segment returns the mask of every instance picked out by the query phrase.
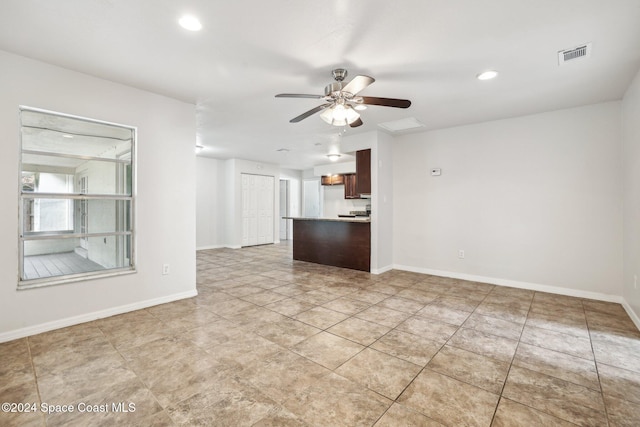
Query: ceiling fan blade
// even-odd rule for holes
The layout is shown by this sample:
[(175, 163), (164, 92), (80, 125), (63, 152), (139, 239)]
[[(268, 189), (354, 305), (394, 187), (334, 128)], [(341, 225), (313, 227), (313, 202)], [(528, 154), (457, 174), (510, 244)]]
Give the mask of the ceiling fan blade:
[(276, 97), (297, 98), (307, 98), (320, 99), (325, 97), (322, 95), (302, 94), (290, 94), (284, 93), (286, 94), (278, 94), (274, 96)]
[(326, 103), (328, 104), (323, 104), (308, 111), (290, 120), (290, 123), (295, 123), (299, 122), (308, 117), (316, 113), (321, 111), (326, 108), (332, 105), (331, 103)]
[(375, 81), (375, 79), (371, 77), (363, 75), (358, 75), (351, 80), (347, 85), (342, 88), (342, 91), (350, 93), (353, 95), (355, 95), (367, 87)]
[(407, 108), (411, 105), (411, 101), (402, 99), (385, 98), (373, 97), (368, 97), (362, 96), (362, 104), (384, 106), (400, 108)]
[(358, 127), (362, 125), (363, 125), (363, 123), (361, 119), (359, 117), (358, 119), (351, 123), (349, 126), (353, 128)]

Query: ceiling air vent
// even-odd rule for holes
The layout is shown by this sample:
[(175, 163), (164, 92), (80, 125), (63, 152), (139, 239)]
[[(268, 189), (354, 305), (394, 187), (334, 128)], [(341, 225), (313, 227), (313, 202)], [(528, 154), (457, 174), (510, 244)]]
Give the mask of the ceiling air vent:
[(582, 58), (590, 57), (591, 53), (591, 43), (587, 43), (570, 49), (563, 50), (558, 52), (558, 57), (559, 65), (563, 65), (564, 63)]

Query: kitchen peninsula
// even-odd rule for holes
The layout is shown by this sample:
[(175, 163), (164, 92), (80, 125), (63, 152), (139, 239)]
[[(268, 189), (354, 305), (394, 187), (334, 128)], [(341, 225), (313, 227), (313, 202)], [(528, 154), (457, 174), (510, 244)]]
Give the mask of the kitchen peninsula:
[(285, 217), (285, 219), (293, 219), (293, 259), (327, 265), (370, 272), (371, 233), (369, 217), (343, 218), (297, 217)]

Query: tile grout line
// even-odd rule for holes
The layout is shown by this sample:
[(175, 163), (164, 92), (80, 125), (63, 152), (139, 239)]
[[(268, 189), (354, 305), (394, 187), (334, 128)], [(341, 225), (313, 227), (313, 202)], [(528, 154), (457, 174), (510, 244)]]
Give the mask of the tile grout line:
[[(27, 343), (27, 347), (29, 359), (33, 373), (33, 378), (39, 405), (38, 406), (42, 405), (42, 400), (40, 392), (40, 387), (38, 381), (38, 379), (31, 349), (31, 336), (26, 337)], [(38, 410), (41, 414), (42, 420), (45, 426), (47, 425), (46, 414)]]
[(602, 400), (604, 411), (605, 418), (608, 426), (610, 425), (607, 405), (602, 388), (602, 386), (598, 364), (593, 346), (593, 342), (591, 334), (591, 328), (589, 325), (589, 320), (587, 316), (587, 311), (584, 305), (584, 298), (581, 301), (582, 310), (584, 314), (588, 332), (589, 338), (589, 342), (593, 356), (594, 360), (594, 365), (596, 370), (596, 374), (598, 379), (598, 384), (600, 388), (600, 396)]
[[(531, 306), (533, 305), (533, 301), (535, 297), (535, 290), (529, 303), (529, 308), (527, 309), (527, 313), (518, 338), (517, 344), (509, 365), (505, 379), (499, 394), (499, 399), (493, 414), (490, 425), (494, 423), (497, 412), (503, 397), (504, 390), (506, 386), (516, 355), (520, 346), (522, 335), (524, 331), (529, 314), (531, 311)], [(520, 403), (519, 401), (515, 403)]]

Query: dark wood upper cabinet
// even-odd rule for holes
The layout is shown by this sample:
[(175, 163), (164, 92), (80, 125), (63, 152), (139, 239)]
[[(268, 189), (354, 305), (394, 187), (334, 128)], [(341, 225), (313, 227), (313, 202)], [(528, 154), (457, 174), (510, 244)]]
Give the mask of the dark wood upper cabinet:
[(321, 179), (321, 185), (343, 185), (344, 183), (344, 176), (342, 175), (330, 175), (326, 176), (322, 176)]
[(361, 150), (356, 152), (356, 191), (358, 195), (363, 194), (371, 195), (371, 149)]
[(344, 177), (345, 195), (345, 199), (361, 199), (360, 194), (356, 190), (356, 174), (345, 174)]

